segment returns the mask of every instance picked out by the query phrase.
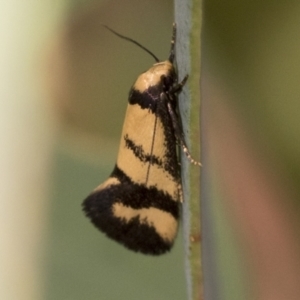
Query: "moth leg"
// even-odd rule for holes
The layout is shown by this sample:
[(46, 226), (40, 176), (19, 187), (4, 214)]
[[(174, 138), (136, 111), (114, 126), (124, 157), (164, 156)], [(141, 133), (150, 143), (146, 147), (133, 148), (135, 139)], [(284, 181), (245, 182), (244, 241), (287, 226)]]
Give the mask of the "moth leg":
[(176, 78), (175, 84), (174, 82), (170, 87), (170, 83), (167, 81), (167, 77), (163, 75), (162, 74), (161, 79), (163, 82), (163, 89), (165, 92), (170, 98), (170, 100), (173, 100), (176, 93), (179, 93), (182, 89), (186, 82), (188, 78), (188, 75), (185, 76), (182, 81), (178, 83)]
[(179, 122), (179, 118), (177, 114), (173, 108), (170, 101), (169, 101), (168, 97), (165, 93), (161, 93), (160, 97), (163, 100), (167, 103), (168, 112), (169, 112), (172, 122), (176, 139), (179, 141), (184, 152), (190, 162), (195, 165), (201, 166), (201, 163), (195, 160), (191, 155), (186, 144), (184, 137), (184, 135)]
[(181, 82), (177, 83), (176, 83), (169, 89), (168, 94), (174, 95), (172, 94), (179, 93), (182, 89), (184, 85), (185, 85), (188, 78), (188, 73), (183, 79)]

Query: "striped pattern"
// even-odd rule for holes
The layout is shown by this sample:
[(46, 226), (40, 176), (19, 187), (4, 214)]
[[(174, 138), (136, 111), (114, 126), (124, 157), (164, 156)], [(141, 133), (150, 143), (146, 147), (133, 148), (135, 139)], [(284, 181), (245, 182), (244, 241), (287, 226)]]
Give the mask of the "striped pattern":
[[(96, 226), (110, 237), (125, 245), (129, 249), (155, 255), (168, 251), (172, 246), (177, 233), (179, 215), (180, 187), (179, 170), (176, 149), (176, 141), (172, 121), (169, 114), (167, 104), (159, 97), (163, 91), (162, 75), (166, 76), (172, 80), (175, 73), (172, 65), (169, 61), (156, 64), (149, 70), (140, 76), (130, 91), (128, 105), (122, 132), (118, 157), (115, 168), (108, 180), (95, 189), (92, 193), (84, 202), (83, 206), (86, 214)], [(142, 85), (146, 82), (144, 89)]]
[[(180, 171), (177, 155), (177, 144), (180, 144), (184, 152), (192, 164), (200, 165), (197, 161), (192, 158), (185, 143), (177, 110), (177, 95), (181, 90), (187, 79), (186, 75), (182, 81), (178, 83), (177, 76), (173, 65), (176, 28), (174, 23), (169, 60), (155, 63), (150, 69), (139, 76), (130, 91), (127, 109), (121, 137), (119, 152), (116, 165), (110, 177), (90, 194), (83, 203), (83, 209), (94, 225), (108, 236), (132, 250), (148, 254), (157, 255), (170, 251), (177, 233), (179, 215), (179, 205), (182, 200), (181, 191)], [(140, 44), (109, 29), (118, 36), (134, 43), (144, 49)], [(145, 50), (157, 60), (158, 60), (149, 50)]]

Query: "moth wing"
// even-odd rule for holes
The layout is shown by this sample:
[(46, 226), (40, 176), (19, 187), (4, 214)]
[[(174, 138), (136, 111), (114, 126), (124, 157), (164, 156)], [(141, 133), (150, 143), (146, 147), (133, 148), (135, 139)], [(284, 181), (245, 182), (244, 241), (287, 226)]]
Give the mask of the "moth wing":
[(121, 243), (129, 249), (147, 254), (158, 255), (170, 250), (172, 246), (177, 233), (179, 213), (178, 204), (171, 199), (169, 195), (152, 187), (147, 187), (127, 181), (121, 182), (117, 177), (111, 177), (93, 191), (83, 202), (83, 209), (94, 225), (109, 237)]

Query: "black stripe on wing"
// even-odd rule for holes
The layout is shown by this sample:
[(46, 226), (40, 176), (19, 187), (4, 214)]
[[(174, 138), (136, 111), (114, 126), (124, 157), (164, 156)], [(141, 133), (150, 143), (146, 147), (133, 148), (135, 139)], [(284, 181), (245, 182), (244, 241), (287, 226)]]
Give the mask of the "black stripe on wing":
[(121, 203), (125, 206), (135, 209), (149, 208), (155, 208), (168, 213), (173, 216), (175, 220), (179, 220), (179, 203), (168, 194), (153, 187), (147, 187), (143, 185), (133, 183), (127, 175), (116, 166), (111, 176), (118, 178), (121, 183), (108, 186), (101, 190), (97, 190), (87, 197), (83, 203), (83, 209), (94, 225), (102, 231), (106, 233), (109, 237), (121, 243), (131, 250), (156, 255), (169, 251), (173, 244), (173, 241), (167, 240), (160, 236), (155, 227), (155, 223), (151, 225), (142, 223), (138, 216), (133, 218), (128, 222), (121, 218), (115, 216), (112, 208), (114, 204)]

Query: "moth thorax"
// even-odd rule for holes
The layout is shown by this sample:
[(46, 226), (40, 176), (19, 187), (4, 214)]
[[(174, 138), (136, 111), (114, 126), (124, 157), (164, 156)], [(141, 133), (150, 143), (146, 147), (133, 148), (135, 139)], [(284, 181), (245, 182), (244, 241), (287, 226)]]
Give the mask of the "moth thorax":
[(146, 91), (149, 87), (160, 85), (162, 84), (162, 76), (168, 77), (172, 76), (175, 72), (173, 64), (169, 61), (162, 61), (164, 62), (159, 62), (154, 64), (150, 69), (140, 75), (136, 81), (134, 85), (134, 89), (139, 91), (142, 92)]

